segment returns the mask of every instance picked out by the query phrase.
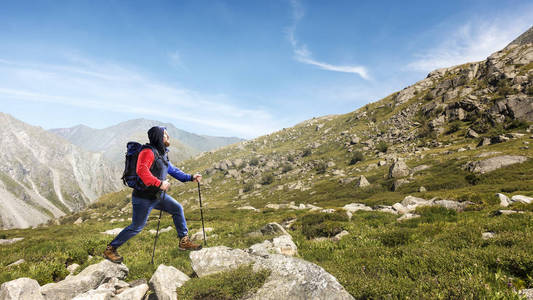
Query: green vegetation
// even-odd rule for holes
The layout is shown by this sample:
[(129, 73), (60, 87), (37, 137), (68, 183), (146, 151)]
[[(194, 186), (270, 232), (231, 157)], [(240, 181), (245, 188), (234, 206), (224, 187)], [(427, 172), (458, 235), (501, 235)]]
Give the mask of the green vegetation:
[(379, 151), (384, 153), (387, 152), (389, 146), (388, 145), (385, 141), (381, 141), (377, 143), (376, 148)]
[(263, 284), (271, 272), (264, 270), (255, 273), (250, 266), (242, 266), (236, 269), (226, 272), (211, 275), (201, 278), (195, 278), (186, 282), (182, 287), (178, 289), (178, 299), (219, 299), (224, 300), (239, 299), (247, 294), (257, 291)]
[(351, 165), (353, 165), (364, 160), (364, 158), (363, 153), (359, 151), (355, 151), (349, 163)]

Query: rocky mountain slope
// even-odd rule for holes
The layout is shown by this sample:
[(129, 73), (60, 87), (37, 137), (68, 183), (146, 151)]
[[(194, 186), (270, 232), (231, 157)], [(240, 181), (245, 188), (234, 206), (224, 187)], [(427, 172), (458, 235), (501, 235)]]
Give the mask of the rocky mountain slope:
[(242, 139), (230, 137), (217, 137), (193, 134), (176, 128), (173, 124), (143, 119), (137, 119), (124, 122), (102, 129), (95, 129), (82, 125), (75, 126), (70, 128), (51, 129), (50, 131), (63, 137), (83, 149), (94, 152), (103, 152), (104, 157), (118, 165), (122, 166), (124, 159), (125, 146), (128, 141), (138, 141), (142, 143), (148, 142), (146, 131), (153, 126), (165, 126), (172, 140), (171, 150), (169, 154), (172, 161), (177, 162), (191, 157), (201, 152), (211, 150), (242, 141)]
[(2, 228), (23, 228), (45, 222), (49, 219), (64, 215), (71, 212), (80, 210), (103, 194), (121, 189), (119, 170), (113, 167), (105, 160), (101, 154), (87, 152), (75, 146), (63, 139), (38, 127), (31, 126), (4, 113), (0, 113), (0, 125), (3, 129), (0, 135), (0, 216)]
[[(201, 190), (209, 249), (191, 255), (177, 250), (171, 216), (164, 213), (155, 260), (174, 267), (192, 278), (177, 289), (170, 282), (166, 291), (190, 298), (252, 298), (258, 294), (237, 292), (255, 287), (258, 293), (277, 292), (272, 282), (286, 283), (303, 279), (309, 285), (300, 289), (312, 296), (321, 289), (313, 285), (320, 276), (308, 280), (283, 267), (299, 264), (277, 255), (289, 253), (316, 265), (336, 278), (345, 291), (357, 299), (495, 299), (511, 299), (531, 295), (533, 286), (533, 175), (532, 123), (533, 99), (533, 47), (530, 30), (514, 42), (485, 60), (433, 71), (424, 79), (381, 100), (344, 115), (331, 115), (312, 119), (274, 133), (204, 153), (182, 163), (184, 171), (204, 174)], [(63, 280), (69, 273), (65, 266), (92, 264), (115, 234), (130, 223), (131, 211), (130, 190), (105, 195), (85, 210), (66, 216), (36, 230), (6, 230), (5, 243), (24, 238), (0, 249), (0, 281), (5, 282), (21, 277), (34, 278), (40, 285)], [(159, 211), (151, 215), (146, 229), (119, 249), (129, 269), (128, 280), (147, 280), (157, 272), (150, 262)], [(192, 237), (201, 240), (203, 235), (196, 184), (173, 182), (169, 194), (182, 203)], [(279, 266), (267, 276), (256, 269), (227, 271), (220, 266), (235, 259), (240, 263), (253, 262), (266, 266)], [(279, 223), (291, 238), (295, 247), (285, 247), (287, 240), (265, 234), (265, 224)], [(13, 253), (37, 244), (21, 258)], [(222, 275), (204, 273), (204, 267), (220, 271)]]

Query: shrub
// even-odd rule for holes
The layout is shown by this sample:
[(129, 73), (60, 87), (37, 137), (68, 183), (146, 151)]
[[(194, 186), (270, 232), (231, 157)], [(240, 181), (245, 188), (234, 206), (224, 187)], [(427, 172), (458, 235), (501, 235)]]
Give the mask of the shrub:
[(249, 182), (245, 184), (244, 183), (243, 190), (244, 192), (248, 192), (252, 190), (253, 190), (254, 187), (254, 183), (253, 182)]
[(356, 163), (364, 160), (363, 152), (357, 151), (355, 152), (354, 152), (349, 164), (352, 165), (356, 164)]
[(302, 157), (306, 157), (311, 155), (312, 153), (311, 149), (308, 148), (304, 150), (302, 154)]
[(387, 152), (388, 148), (388, 146), (386, 142), (385, 141), (382, 141), (378, 142), (378, 143), (376, 147), (377, 150), (384, 153)]
[(481, 181), (480, 177), (474, 174), (469, 174), (465, 176), (466, 181), (472, 185), (476, 185)]
[(342, 222), (348, 221), (347, 215), (339, 212), (340, 213), (324, 214), (325, 213), (317, 214), (308, 214), (302, 217), (300, 222), (302, 228), (302, 232), (307, 239), (310, 239), (318, 237), (330, 237), (334, 236), (339, 233), (343, 230), (343, 226)]
[(533, 85), (528, 87), (526, 93), (527, 91), (527, 95), (532, 96), (533, 96)]
[(451, 134), (457, 132), (461, 127), (461, 123), (460, 121), (456, 121), (451, 123), (449, 128), (447, 132), (447, 134)]
[(274, 178), (273, 174), (269, 173), (270, 174), (266, 174), (262, 177), (261, 182), (262, 185), (267, 185), (271, 184), (274, 180)]
[(259, 159), (256, 157), (255, 157), (251, 159), (249, 164), (252, 166), (258, 166), (259, 164)]
[(291, 164), (285, 164), (282, 169), (282, 173), (286, 173), (291, 171), (292, 169), (293, 171), (293, 168)]
[(269, 270), (262, 270), (258, 272), (254, 272), (252, 266), (242, 266), (236, 269), (229, 271), (210, 275), (200, 278), (196, 278), (188, 281), (181, 287), (177, 291), (178, 295), (178, 299), (240, 299), (246, 295), (251, 294), (258, 290), (264, 283), (270, 274)]
[(411, 239), (411, 234), (408, 228), (399, 228), (394, 230), (385, 232), (380, 235), (379, 239), (383, 245), (390, 247), (394, 247), (402, 245), (408, 244)]
[(526, 121), (515, 119), (511, 121), (507, 125), (507, 129), (525, 129), (529, 127), (529, 125)]
[(327, 163), (326, 163), (322, 161), (320, 161), (317, 165), (315, 169), (316, 169), (317, 174), (324, 174), (326, 172), (327, 168)]

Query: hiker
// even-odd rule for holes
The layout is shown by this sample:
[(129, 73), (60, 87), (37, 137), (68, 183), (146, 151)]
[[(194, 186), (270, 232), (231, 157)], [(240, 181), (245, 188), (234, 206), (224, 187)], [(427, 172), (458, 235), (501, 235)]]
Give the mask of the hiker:
[(191, 181), (196, 182), (200, 182), (202, 178), (201, 174), (190, 175), (173, 166), (168, 159), (168, 148), (170, 139), (165, 127), (155, 126), (149, 129), (148, 134), (150, 143), (144, 146), (138, 156), (136, 170), (137, 174), (147, 188), (143, 190), (134, 189), (132, 193), (132, 204), (133, 208), (132, 219), (132, 223), (121, 231), (107, 246), (104, 252), (104, 257), (113, 262), (120, 263), (124, 260), (117, 252), (117, 248), (141, 231), (145, 226), (149, 215), (152, 209), (158, 209), (171, 213), (179, 240), (178, 248), (181, 250), (200, 250), (202, 246), (191, 242), (188, 236), (188, 230), (182, 205), (165, 192), (170, 188), (170, 183), (166, 179), (167, 173), (182, 182)]

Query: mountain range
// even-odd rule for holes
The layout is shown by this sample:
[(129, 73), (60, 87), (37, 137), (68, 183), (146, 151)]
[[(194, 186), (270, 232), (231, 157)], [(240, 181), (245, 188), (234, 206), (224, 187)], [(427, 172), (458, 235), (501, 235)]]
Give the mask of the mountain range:
[(101, 129), (94, 129), (84, 125), (79, 125), (69, 128), (50, 129), (49, 131), (61, 136), (83, 149), (94, 152), (102, 152), (105, 158), (119, 166), (123, 165), (124, 159), (125, 146), (128, 141), (137, 141), (141, 143), (148, 143), (147, 130), (153, 126), (165, 126), (171, 138), (171, 145), (169, 154), (171, 161), (178, 162), (192, 157), (202, 152), (212, 150), (227, 145), (242, 141), (243, 139), (232, 137), (219, 137), (195, 134), (176, 128), (173, 124), (144, 119), (136, 119), (123, 122), (116, 125)]

